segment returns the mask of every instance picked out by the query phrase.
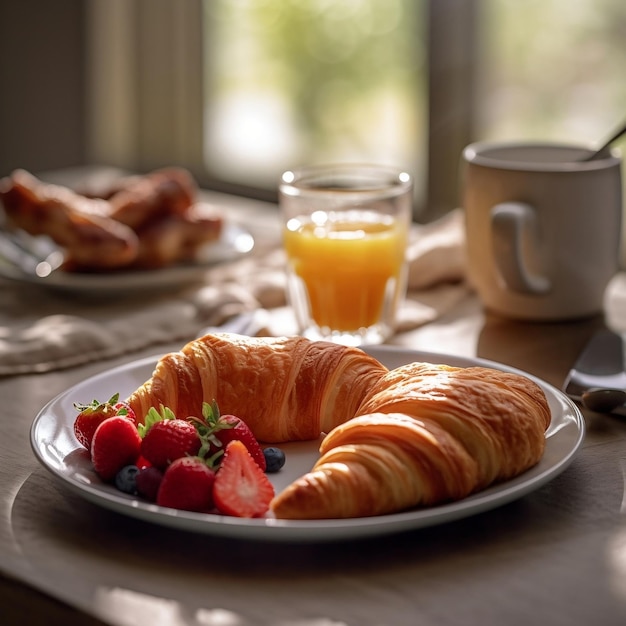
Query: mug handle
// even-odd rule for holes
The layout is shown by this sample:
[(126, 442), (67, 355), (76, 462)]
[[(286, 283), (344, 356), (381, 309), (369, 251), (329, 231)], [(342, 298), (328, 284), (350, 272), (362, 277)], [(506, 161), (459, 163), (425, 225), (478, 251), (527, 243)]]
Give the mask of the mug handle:
[(496, 205), (491, 209), (492, 233), (492, 247), (496, 266), (508, 289), (517, 292), (527, 294), (544, 294), (551, 290), (551, 283), (547, 278), (531, 274), (524, 263), (522, 245), (524, 235), (531, 235), (534, 246), (536, 244), (537, 222), (536, 213), (532, 206), (522, 203), (507, 202)]

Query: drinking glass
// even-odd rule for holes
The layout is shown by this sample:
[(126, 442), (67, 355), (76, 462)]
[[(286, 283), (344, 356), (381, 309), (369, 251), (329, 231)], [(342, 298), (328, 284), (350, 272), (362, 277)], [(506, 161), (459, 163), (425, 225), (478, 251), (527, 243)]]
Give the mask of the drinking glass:
[(283, 238), (287, 259), (287, 295), (294, 312), (300, 334), (314, 340), (325, 340), (352, 346), (382, 343), (393, 334), (398, 307), (405, 295), (407, 274), (406, 253), (412, 210), (412, 180), (410, 175), (398, 169), (377, 165), (340, 164), (308, 167), (288, 171), (283, 174), (279, 187), (279, 201), (283, 219)]

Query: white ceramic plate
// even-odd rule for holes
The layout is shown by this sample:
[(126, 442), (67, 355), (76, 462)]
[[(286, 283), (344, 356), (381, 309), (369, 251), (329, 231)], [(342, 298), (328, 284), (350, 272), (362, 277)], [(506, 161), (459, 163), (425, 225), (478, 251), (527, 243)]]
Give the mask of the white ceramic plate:
[[(242, 519), (224, 516), (184, 512), (161, 507), (124, 494), (103, 483), (92, 470), (87, 454), (78, 444), (73, 436), (74, 403), (106, 398), (118, 391), (125, 398), (151, 376), (157, 358), (149, 358), (127, 364), (83, 381), (61, 394), (44, 407), (34, 420), (31, 431), (31, 444), (37, 459), (69, 488), (88, 500), (117, 512), (158, 524), (200, 533), (266, 541), (326, 541), (377, 536), (444, 523), (491, 509), (523, 496), (545, 484), (563, 471), (572, 461), (584, 438), (584, 421), (581, 412), (567, 396), (552, 386), (527, 374), (532, 379), (542, 386), (548, 398), (552, 415), (545, 453), (539, 464), (516, 478), (488, 489), (457, 502), (383, 516), (342, 520), (312, 520), (298, 521), (267, 519)], [(390, 368), (414, 361), (425, 361), (460, 366), (481, 365), (521, 373), (513, 368), (480, 359), (471, 359), (385, 347), (377, 347), (367, 350)], [(286, 451), (287, 463), (279, 473), (269, 475), (277, 491), (310, 469), (317, 457), (317, 441), (280, 445)]]
[(242, 226), (232, 223), (225, 223), (221, 237), (218, 241), (207, 244), (199, 249), (194, 263), (187, 263), (156, 270), (132, 271), (124, 271), (108, 273), (74, 273), (57, 270), (44, 278), (25, 272), (14, 266), (0, 260), (0, 276), (22, 282), (37, 284), (47, 288), (72, 292), (102, 294), (107, 293), (159, 290), (180, 286), (201, 280), (208, 268), (215, 264), (233, 260), (250, 252), (254, 246), (254, 240), (251, 234)]

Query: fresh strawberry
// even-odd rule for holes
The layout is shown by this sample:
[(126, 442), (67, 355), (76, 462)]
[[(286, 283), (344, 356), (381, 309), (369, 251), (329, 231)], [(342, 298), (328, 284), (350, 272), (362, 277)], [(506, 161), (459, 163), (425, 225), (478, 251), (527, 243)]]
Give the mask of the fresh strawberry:
[(183, 419), (177, 419), (168, 408), (162, 406), (160, 414), (156, 409), (151, 409), (146, 418), (145, 425), (138, 427), (142, 436), (141, 451), (141, 456), (152, 465), (160, 469), (164, 469), (176, 459), (187, 456), (196, 456), (200, 450), (201, 440), (194, 425)]
[(172, 462), (165, 472), (162, 479), (158, 490), (156, 502), (162, 506), (197, 512), (208, 512), (212, 506), (212, 493), (216, 475), (200, 457), (181, 457)]
[(227, 427), (216, 431), (215, 436), (222, 444), (224, 448), (232, 441), (237, 440), (243, 443), (252, 457), (264, 472), (266, 468), (266, 460), (262, 448), (246, 423), (239, 417), (232, 415), (221, 415), (217, 423), (227, 425)]
[(112, 416), (100, 423), (93, 436), (91, 447), (91, 459), (95, 471), (104, 481), (111, 481), (122, 467), (135, 463), (140, 453), (141, 438), (134, 423), (125, 416)]
[(136, 465), (141, 469), (146, 468), (152, 466), (152, 464), (144, 457), (140, 454), (136, 462)]
[(270, 502), (274, 496), (274, 489), (266, 475), (252, 457), (243, 442), (235, 439), (226, 445), (224, 456), (217, 474), (213, 491), (214, 502), (219, 512), (226, 515), (249, 518), (262, 516), (268, 511)]
[(207, 456), (221, 456), (220, 451), (224, 450), (228, 443), (235, 440), (241, 441), (263, 472), (266, 468), (266, 460), (262, 448), (249, 427), (242, 419), (234, 415), (220, 415), (217, 403), (213, 402), (210, 406), (207, 402), (203, 404), (202, 419), (192, 417), (188, 419), (196, 425), (205, 445), (201, 454)]
[(117, 414), (125, 416), (132, 420), (133, 422), (137, 423), (136, 415), (134, 411), (127, 402), (123, 401), (119, 401), (114, 403), (114, 407), (117, 411)]
[(110, 417), (117, 415), (122, 415), (134, 420), (134, 413), (126, 403), (118, 402), (119, 394), (115, 394), (106, 402), (100, 402), (94, 399), (91, 404), (85, 405), (75, 403), (74, 406), (79, 412), (75, 419), (73, 427), (76, 438), (80, 444), (88, 450), (90, 450), (94, 433), (101, 422)]

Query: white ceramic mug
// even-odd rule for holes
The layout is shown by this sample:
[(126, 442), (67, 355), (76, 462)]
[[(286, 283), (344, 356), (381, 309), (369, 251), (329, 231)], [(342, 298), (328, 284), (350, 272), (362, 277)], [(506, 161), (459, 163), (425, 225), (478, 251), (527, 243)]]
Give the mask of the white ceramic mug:
[(619, 267), (622, 208), (621, 158), (610, 151), (597, 160), (585, 161), (592, 151), (582, 147), (545, 143), (476, 143), (464, 148), (462, 168), (463, 207), (465, 212), (469, 278), (487, 309), (504, 316), (527, 320), (560, 320), (586, 317), (602, 312), (606, 286)]

